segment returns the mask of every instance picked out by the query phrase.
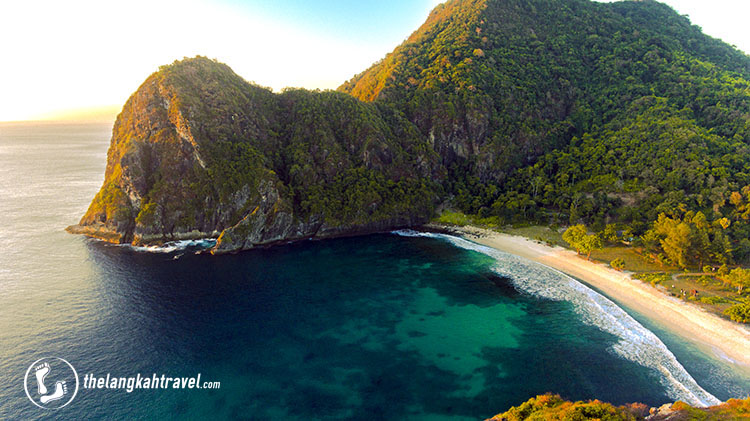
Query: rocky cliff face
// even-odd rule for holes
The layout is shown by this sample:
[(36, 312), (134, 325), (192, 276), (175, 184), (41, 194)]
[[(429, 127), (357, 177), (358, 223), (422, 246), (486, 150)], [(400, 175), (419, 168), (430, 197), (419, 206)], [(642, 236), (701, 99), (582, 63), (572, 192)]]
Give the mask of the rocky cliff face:
[(180, 239), (219, 237), (215, 252), (235, 251), (259, 245), (304, 238), (336, 236), (375, 231), (413, 224), (430, 217), (436, 196), (430, 176), (440, 176), (435, 154), (424, 145), (411, 124), (392, 111), (361, 102), (344, 94), (289, 91), (279, 95), (245, 82), (225, 65), (200, 57), (175, 63), (150, 76), (125, 105), (114, 126), (104, 184), (78, 225), (67, 230), (119, 243), (150, 244)]

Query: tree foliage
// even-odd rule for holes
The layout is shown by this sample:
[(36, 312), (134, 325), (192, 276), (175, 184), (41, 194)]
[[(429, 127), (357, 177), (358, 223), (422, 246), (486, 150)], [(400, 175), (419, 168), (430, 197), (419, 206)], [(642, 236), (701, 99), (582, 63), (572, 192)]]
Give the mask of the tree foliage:
[(597, 400), (585, 402), (581, 401), (575, 402), (565, 401), (558, 395), (547, 394), (537, 396), (518, 406), (510, 408), (507, 412), (497, 415), (489, 420), (508, 421), (541, 420), (593, 420), (626, 421), (641, 419), (645, 408), (638, 406), (624, 407), (617, 407)]
[(595, 234), (589, 234), (585, 225), (580, 224), (569, 227), (563, 234), (563, 239), (580, 254), (586, 254), (589, 260), (592, 251), (602, 248), (603, 244), (601, 237)]
[(735, 268), (730, 272), (726, 275), (722, 277), (725, 281), (737, 289), (738, 294), (742, 294), (743, 290), (746, 288), (750, 288), (750, 270), (742, 268)]
[(731, 254), (731, 245), (724, 232), (725, 228), (721, 221), (708, 222), (702, 212), (687, 211), (680, 217), (670, 217), (663, 213), (659, 215), (658, 219), (653, 223), (652, 228), (643, 235), (642, 240), (647, 249), (655, 253), (663, 253), (668, 261), (682, 268), (691, 267), (702, 268), (705, 261), (718, 261), (724, 263)]
[(610, 266), (615, 269), (619, 271), (622, 271), (625, 267), (625, 263), (623, 259), (621, 258), (615, 258), (610, 262)]
[(740, 303), (742, 304), (737, 304), (725, 310), (725, 314), (730, 317), (734, 321), (741, 323), (750, 323), (750, 303)]

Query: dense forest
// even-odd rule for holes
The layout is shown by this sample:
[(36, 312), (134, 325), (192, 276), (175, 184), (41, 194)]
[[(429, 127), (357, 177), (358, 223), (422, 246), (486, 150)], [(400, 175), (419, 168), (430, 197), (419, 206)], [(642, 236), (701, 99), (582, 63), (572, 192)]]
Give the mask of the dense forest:
[(659, 249), (661, 244), (653, 233), (661, 217), (679, 221), (698, 216), (706, 220), (686, 235), (698, 236), (709, 245), (676, 264), (750, 263), (750, 148), (750, 56), (706, 35), (667, 6), (653, 1), (624, 1), (605, 5), (585, 0), (482, 1), (449, 1), (435, 9), (426, 23), (390, 55), (339, 88), (363, 100), (389, 104), (403, 111), (434, 143), (450, 174), (444, 184), (453, 207), (503, 224), (528, 222), (563, 225), (585, 223), (597, 232), (610, 223), (637, 240), (651, 231), (649, 247)]

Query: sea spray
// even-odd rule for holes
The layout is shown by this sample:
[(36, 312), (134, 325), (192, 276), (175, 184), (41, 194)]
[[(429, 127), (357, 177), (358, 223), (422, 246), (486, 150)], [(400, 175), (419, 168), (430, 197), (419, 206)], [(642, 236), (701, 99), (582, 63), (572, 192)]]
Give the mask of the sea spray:
[(684, 401), (695, 406), (709, 406), (719, 404), (720, 400), (702, 388), (677, 360), (673, 354), (655, 334), (644, 327), (613, 302), (570, 276), (549, 267), (450, 235), (401, 230), (393, 233), (402, 236), (414, 236), (435, 238), (445, 240), (460, 248), (471, 250), (490, 256), (497, 261), (492, 270), (501, 275), (510, 278), (516, 288), (523, 292), (547, 299), (572, 303), (577, 314), (581, 316), (583, 321), (619, 338), (617, 342), (611, 349), (617, 355), (653, 370), (659, 375), (660, 381), (672, 399)]

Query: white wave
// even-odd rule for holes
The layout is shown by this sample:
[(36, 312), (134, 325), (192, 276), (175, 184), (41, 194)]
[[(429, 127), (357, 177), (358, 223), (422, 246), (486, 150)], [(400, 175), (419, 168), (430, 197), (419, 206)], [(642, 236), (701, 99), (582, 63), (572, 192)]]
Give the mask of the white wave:
[(497, 263), (493, 268), (495, 272), (509, 278), (519, 290), (540, 297), (552, 300), (570, 302), (585, 323), (592, 325), (619, 338), (618, 342), (612, 346), (612, 351), (624, 358), (651, 369), (659, 374), (661, 382), (670, 398), (683, 401), (695, 406), (712, 406), (722, 402), (701, 387), (677, 360), (673, 354), (655, 334), (643, 326), (613, 302), (570, 276), (549, 267), (450, 235), (419, 232), (410, 230), (399, 230), (392, 233), (402, 236), (435, 238), (445, 240), (460, 248), (476, 251), (494, 258)]
[(135, 246), (128, 244), (119, 244), (117, 246), (126, 247), (139, 252), (164, 253), (171, 253), (177, 251), (181, 251), (191, 247), (197, 247), (203, 249), (212, 248), (216, 243), (215, 239), (206, 238), (208, 239), (188, 240), (183, 240), (168, 242), (158, 246)]

